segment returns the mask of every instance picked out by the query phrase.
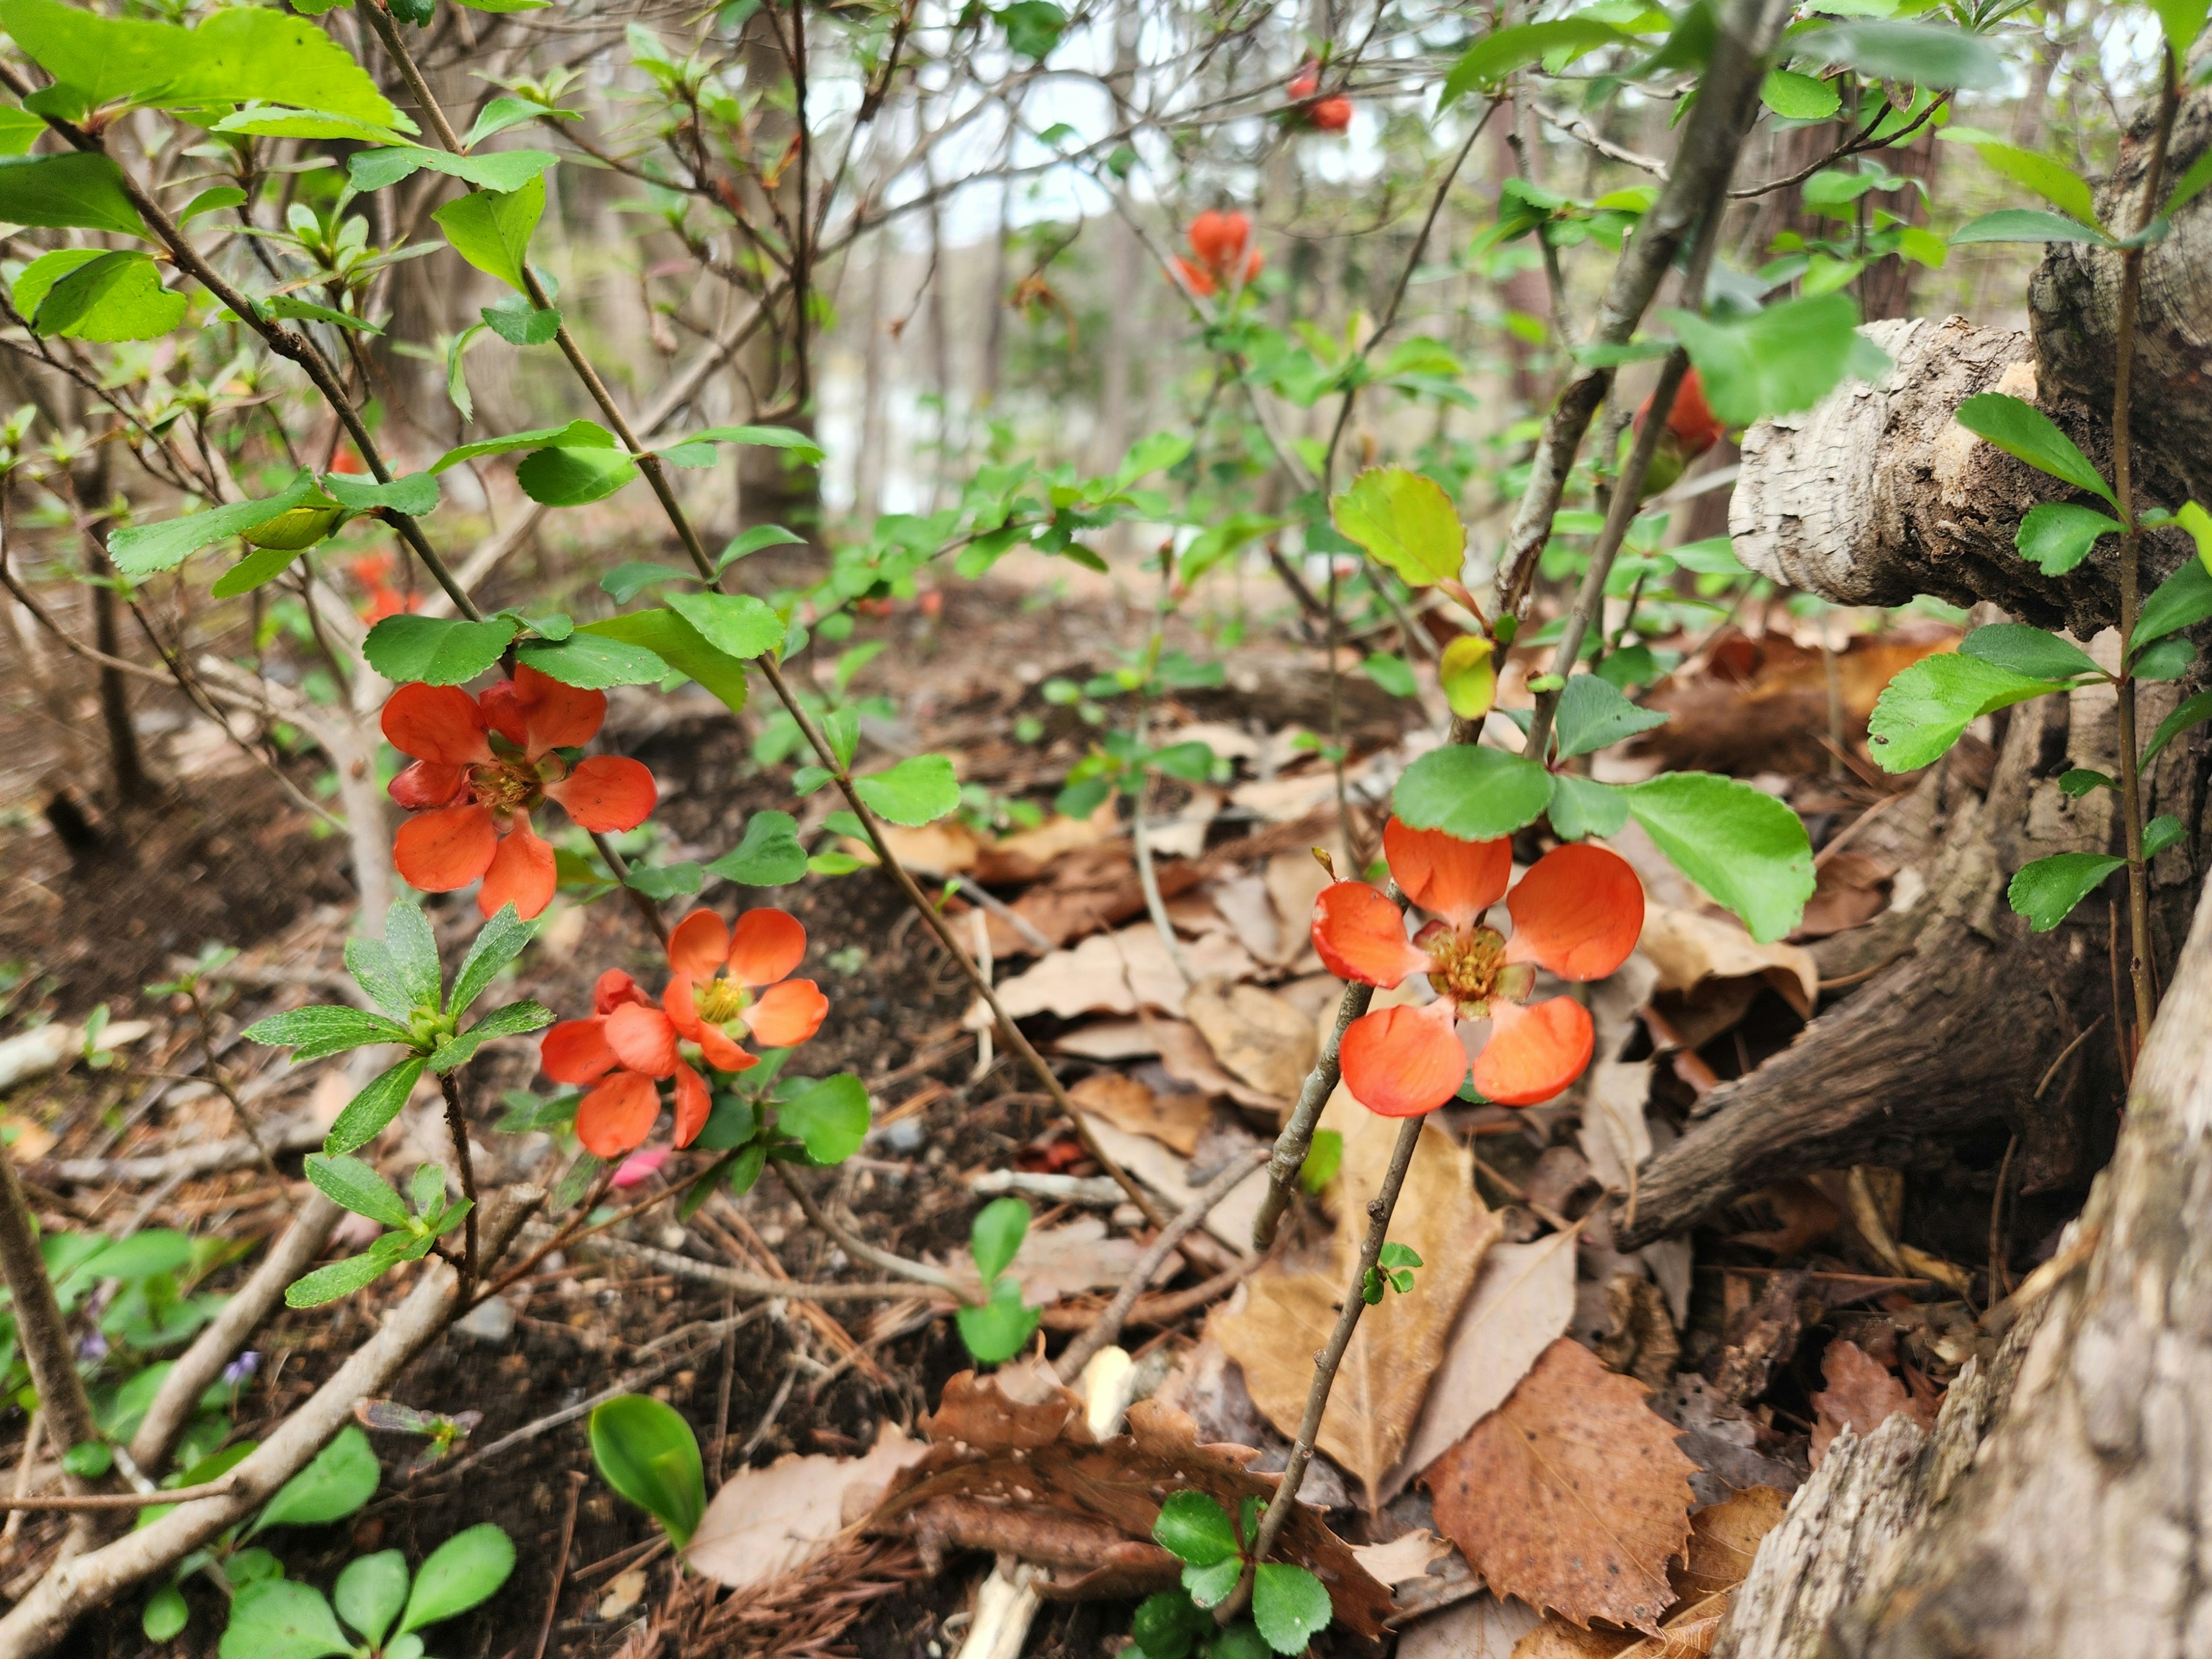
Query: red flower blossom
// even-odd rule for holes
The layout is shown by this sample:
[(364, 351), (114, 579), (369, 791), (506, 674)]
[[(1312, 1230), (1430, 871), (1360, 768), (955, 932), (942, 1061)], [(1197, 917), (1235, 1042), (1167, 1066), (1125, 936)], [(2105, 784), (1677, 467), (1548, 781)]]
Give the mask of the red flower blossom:
[[(1590, 1016), (1565, 995), (1528, 1006), (1538, 966), (1571, 981), (1604, 978), (1626, 960), (1641, 932), (1644, 902), (1640, 884), (1626, 860), (1588, 843), (1561, 846), (1541, 858), (1508, 894), (1510, 842), (1465, 842), (1437, 831), (1413, 830), (1393, 817), (1385, 830), (1385, 854), (1393, 876), (1411, 902), (1437, 917), (1407, 939), (1399, 908), (1381, 891), (1363, 883), (1338, 882), (1325, 889), (1316, 901), (1311, 935), (1325, 965), (1342, 977), (1386, 988), (1425, 973), (1440, 994), (1429, 1005), (1374, 1010), (1347, 1029), (1340, 1048), (1344, 1081), (1360, 1103), (1384, 1116), (1411, 1116), (1431, 1111), (1452, 1098), (1469, 1073), (1469, 1055), (1457, 1032), (1460, 1019), (1488, 1019), (1491, 1032), (1472, 1064), (1475, 1088), (1493, 1103), (1531, 1106), (1555, 1097), (1587, 1067), (1595, 1043)], [(1503, 896), (1513, 921), (1510, 940), (1484, 924), (1486, 911)]]
[(1308, 120), (1317, 130), (1328, 132), (1342, 132), (1349, 127), (1352, 115), (1352, 104), (1349, 99), (1340, 94), (1315, 100), (1305, 111)]
[(748, 1035), (767, 1047), (791, 1047), (811, 1038), (827, 1012), (828, 1001), (813, 981), (787, 978), (805, 954), (804, 927), (783, 910), (762, 908), (741, 915), (733, 931), (712, 910), (694, 911), (672, 933), (668, 953), (673, 974), (657, 1007), (627, 974), (611, 969), (594, 987), (594, 1016), (555, 1025), (541, 1047), (541, 1067), (557, 1082), (596, 1085), (580, 1103), (575, 1124), (580, 1141), (594, 1156), (609, 1158), (639, 1146), (651, 1132), (660, 1109), (657, 1082), (672, 1079), (676, 1147), (690, 1145), (708, 1121), (711, 1093), (680, 1045), (694, 1043), (707, 1066), (720, 1072), (742, 1072), (757, 1064), (757, 1056), (738, 1045)]
[(416, 611), (422, 602), (419, 594), (404, 593), (392, 586), (392, 559), (389, 551), (378, 551), (350, 560), (348, 568), (367, 591), (366, 598), (357, 608), (362, 622), (372, 625), (391, 616)]
[(1301, 104), (1315, 96), (1320, 86), (1320, 66), (1317, 62), (1308, 60), (1287, 83), (1286, 93), (1292, 103)]
[(450, 891), (482, 878), (479, 908), (489, 917), (510, 902), (526, 920), (544, 911), (556, 888), (554, 851), (531, 827), (530, 814), (550, 797), (587, 830), (611, 831), (633, 829), (652, 811), (658, 793), (649, 770), (633, 758), (598, 755), (571, 764), (554, 750), (581, 745), (598, 732), (607, 708), (605, 693), (571, 687), (525, 666), (477, 698), (455, 687), (411, 683), (397, 689), (384, 708), (381, 724), (386, 738), (416, 760), (389, 785), (392, 799), (417, 816), (400, 828), (393, 855), (400, 875), (422, 891)]
[(1224, 284), (1235, 281), (1249, 284), (1264, 267), (1264, 255), (1249, 246), (1253, 229), (1249, 217), (1241, 212), (1209, 210), (1195, 216), (1188, 230), (1188, 239), (1197, 262), (1178, 258), (1176, 264), (1188, 286), (1200, 296), (1211, 296)]
[(1321, 66), (1310, 59), (1287, 83), (1286, 93), (1292, 104), (1294, 118), (1322, 131), (1341, 132), (1348, 127), (1353, 112), (1351, 100), (1340, 94), (1319, 98)]

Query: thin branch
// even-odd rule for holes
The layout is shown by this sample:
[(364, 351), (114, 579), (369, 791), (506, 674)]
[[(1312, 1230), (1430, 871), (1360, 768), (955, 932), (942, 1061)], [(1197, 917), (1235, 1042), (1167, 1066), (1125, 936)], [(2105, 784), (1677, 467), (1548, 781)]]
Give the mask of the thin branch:
[(862, 1240), (829, 1213), (795, 1176), (787, 1164), (780, 1162), (775, 1165), (778, 1176), (810, 1223), (832, 1240), (847, 1255), (902, 1277), (942, 1291), (964, 1303), (974, 1304), (982, 1300), (974, 1289), (944, 1270), (885, 1251)]

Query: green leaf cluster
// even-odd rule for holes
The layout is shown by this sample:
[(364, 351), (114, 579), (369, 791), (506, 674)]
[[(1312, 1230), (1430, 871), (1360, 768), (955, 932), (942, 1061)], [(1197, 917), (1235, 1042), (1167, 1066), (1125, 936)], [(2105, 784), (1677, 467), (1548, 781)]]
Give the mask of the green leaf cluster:
[(1041, 1319), (1042, 1309), (1024, 1306), (1019, 1282), (1006, 1273), (1020, 1247), (1030, 1220), (1030, 1209), (1021, 1200), (1007, 1195), (986, 1205), (972, 1222), (969, 1249), (986, 1295), (982, 1304), (962, 1306), (956, 1314), (956, 1324), (963, 1343), (978, 1364), (998, 1364), (1015, 1356), (1027, 1346)]
[(329, 1599), (311, 1585), (277, 1576), (257, 1577), (238, 1589), (219, 1650), (222, 1659), (319, 1659), (371, 1651), (395, 1659), (422, 1654), (418, 1630), (457, 1616), (486, 1601), (504, 1585), (513, 1572), (516, 1551), (507, 1533), (488, 1522), (458, 1533), (434, 1551), (410, 1578), (404, 1553), (395, 1548), (355, 1559), (340, 1571)]
[(1255, 1497), (1243, 1499), (1235, 1522), (1213, 1496), (1187, 1489), (1171, 1493), (1162, 1505), (1152, 1530), (1153, 1540), (1182, 1563), (1182, 1591), (1156, 1594), (1139, 1606), (1133, 1623), (1133, 1652), (1142, 1659), (1183, 1659), (1194, 1653), (1210, 1659), (1265, 1659), (1269, 1654), (1299, 1655), (1330, 1624), (1334, 1612), (1328, 1590), (1313, 1571), (1291, 1563), (1262, 1562), (1252, 1566), (1251, 1617), (1222, 1626), (1208, 1610), (1219, 1605), (1237, 1588), (1250, 1563), (1250, 1545), (1258, 1530), (1260, 1504)]

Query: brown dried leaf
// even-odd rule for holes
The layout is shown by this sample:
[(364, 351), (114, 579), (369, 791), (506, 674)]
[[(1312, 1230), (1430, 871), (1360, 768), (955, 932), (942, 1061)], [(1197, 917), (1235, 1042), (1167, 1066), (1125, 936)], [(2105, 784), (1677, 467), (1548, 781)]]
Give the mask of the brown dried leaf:
[(1147, 1136), (1188, 1158), (1211, 1119), (1211, 1108), (1204, 1097), (1189, 1094), (1160, 1095), (1139, 1079), (1115, 1073), (1097, 1073), (1071, 1086), (1069, 1095), (1079, 1107), (1104, 1119), (1127, 1133)]
[[(1501, 1225), (1474, 1192), (1468, 1157), (1441, 1130), (1430, 1126), (1420, 1135), (1389, 1235), (1423, 1258), (1412, 1293), (1390, 1292), (1364, 1312), (1347, 1348), (1320, 1429), (1319, 1446), (1364, 1486), (1370, 1508), (1381, 1502), (1382, 1484), (1403, 1453), (1452, 1324)], [(1249, 1298), (1243, 1313), (1216, 1316), (1212, 1332), (1241, 1366), (1254, 1401), (1280, 1433), (1295, 1436), (1303, 1414), (1315, 1353), (1328, 1340), (1367, 1225), (1365, 1204), (1379, 1190), (1399, 1123), (1369, 1114), (1340, 1096), (1325, 1112), (1322, 1123), (1346, 1135), (1338, 1188), (1340, 1211), (1332, 1261), (1324, 1272), (1258, 1274), (1248, 1283)]]
[[(1099, 1012), (1129, 1014), (1142, 1006), (1181, 1017), (1188, 986), (1149, 921), (1109, 933), (1086, 938), (1073, 950), (1053, 951), (997, 988), (1000, 1002), (1009, 1017), (1018, 1018), (1048, 1012), (1066, 1019)], [(1224, 933), (1184, 943), (1183, 954), (1194, 977), (1241, 978), (1257, 970), (1250, 957)], [(991, 1022), (990, 1012), (979, 1001), (967, 1020), (978, 1030)]]
[(1808, 1015), (1818, 994), (1819, 968), (1810, 952), (1802, 946), (1781, 943), (1759, 945), (1735, 919), (1659, 905), (1649, 907), (1638, 947), (1658, 969), (1656, 992), (1686, 994), (1709, 980), (1762, 979), (1774, 987), (1801, 1014)]
[(1193, 986), (1185, 998), (1184, 1011), (1224, 1069), (1285, 1106), (1295, 1101), (1315, 1059), (1316, 1046), (1312, 1023), (1285, 1001), (1255, 986), (1210, 979)]
[(1162, 1066), (1171, 1079), (1206, 1094), (1224, 1096), (1243, 1105), (1279, 1114), (1285, 1110), (1289, 1103), (1249, 1085), (1224, 1069), (1196, 1027), (1186, 1022), (1143, 1016), (1156, 1030), (1156, 1045)]
[(1483, 1592), (1409, 1624), (1401, 1632), (1395, 1659), (1512, 1659), (1516, 1644), (1537, 1625), (1537, 1615), (1522, 1603)]
[(1366, 1571), (1380, 1583), (1392, 1587), (1425, 1577), (1431, 1564), (1451, 1553), (1452, 1546), (1426, 1529), (1417, 1528), (1385, 1544), (1354, 1546), (1354, 1554)]
[(906, 1437), (895, 1424), (885, 1422), (872, 1450), (859, 1458), (788, 1455), (763, 1468), (740, 1469), (726, 1480), (709, 1504), (684, 1557), (689, 1565), (704, 1576), (736, 1589), (746, 1589), (799, 1567), (824, 1548), (852, 1522), (872, 1508), (896, 1475), (921, 1459), (929, 1448)]
[[(1117, 1163), (1161, 1196), (1171, 1213), (1182, 1210), (1197, 1196), (1206, 1180), (1192, 1181), (1190, 1164), (1155, 1139), (1121, 1130), (1102, 1117), (1086, 1113), (1084, 1121), (1100, 1145)], [(1258, 1168), (1238, 1184), (1209, 1212), (1203, 1224), (1208, 1232), (1238, 1251), (1249, 1251), (1253, 1224), (1267, 1185), (1265, 1169)]]
[(1582, 1629), (1551, 1613), (1522, 1638), (1511, 1650), (1511, 1659), (1612, 1659), (1641, 1639), (1627, 1632), (1608, 1629), (1595, 1631)]
[(1930, 1400), (1915, 1397), (1887, 1367), (1853, 1342), (1839, 1338), (1830, 1342), (1823, 1355), (1823, 1374), (1827, 1388), (1809, 1396), (1818, 1413), (1812, 1433), (1811, 1462), (1817, 1469), (1829, 1446), (1845, 1426), (1864, 1437), (1899, 1411), (1911, 1417), (1925, 1431), (1933, 1428), (1936, 1410)]
[(1799, 927), (1790, 937), (1797, 940), (1816, 939), (1864, 924), (1886, 909), (1890, 902), (1890, 882), (1894, 872), (1884, 862), (1856, 852), (1844, 851), (1817, 866), (1815, 894), (1808, 901)]
[(1422, 1480), (1434, 1495), (1437, 1523), (1493, 1589), (1559, 1612), (1577, 1626), (1596, 1618), (1652, 1632), (1673, 1597), (1666, 1568), (1689, 1540), (1692, 1462), (1675, 1447), (1674, 1428), (1650, 1409), (1644, 1385), (1610, 1371), (1571, 1339), (1556, 1340), (1510, 1398), (1426, 1472)]
[(1790, 1502), (1788, 1495), (1771, 1486), (1754, 1486), (1721, 1503), (1699, 1509), (1691, 1516), (1691, 1535), (1685, 1563), (1671, 1572), (1677, 1601), (1686, 1604), (1736, 1588), (1747, 1575), (1760, 1541), (1782, 1520)]

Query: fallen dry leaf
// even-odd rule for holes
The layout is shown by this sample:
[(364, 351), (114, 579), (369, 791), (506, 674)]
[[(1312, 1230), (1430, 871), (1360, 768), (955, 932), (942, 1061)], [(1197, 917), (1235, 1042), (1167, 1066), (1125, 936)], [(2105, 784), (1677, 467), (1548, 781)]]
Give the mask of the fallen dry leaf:
[(1294, 951), (1304, 938), (1303, 930), (1286, 931), (1272, 900), (1265, 878), (1255, 872), (1215, 882), (1208, 890), (1216, 910), (1225, 920), (1246, 949), (1260, 962), (1277, 966), (1286, 960), (1285, 945)]
[(1292, 962), (1314, 954), (1310, 939), (1314, 905), (1321, 890), (1329, 883), (1330, 876), (1309, 849), (1279, 854), (1270, 858), (1262, 872), (1268, 892), (1276, 909), (1284, 939), (1283, 949)]
[(1427, 1576), (1430, 1565), (1450, 1553), (1453, 1547), (1426, 1529), (1417, 1528), (1385, 1544), (1354, 1547), (1354, 1554), (1364, 1569), (1380, 1583), (1392, 1587)]
[(1811, 1462), (1817, 1469), (1833, 1440), (1847, 1426), (1863, 1438), (1896, 1413), (1906, 1413), (1925, 1431), (1933, 1428), (1936, 1410), (1928, 1400), (1915, 1397), (1888, 1368), (1851, 1341), (1839, 1338), (1830, 1341), (1821, 1360), (1826, 1389), (1809, 1396), (1817, 1413), (1811, 1437)]
[(1782, 943), (1759, 945), (1736, 919), (1656, 904), (1648, 907), (1638, 948), (1659, 970), (1654, 991), (1682, 1045), (1693, 1049), (1739, 1021), (1762, 984), (1774, 988), (1801, 1017), (1809, 1018), (1818, 991), (1820, 974), (1816, 962), (1804, 946)]
[[(891, 854), (909, 871), (941, 878), (974, 870), (982, 843), (975, 830), (959, 819), (948, 819), (915, 828), (886, 823), (881, 829)], [(865, 840), (848, 836), (842, 842), (840, 849), (866, 863), (875, 863), (874, 851)]]
[(1511, 1649), (1511, 1659), (1611, 1659), (1642, 1639), (1627, 1632), (1611, 1630), (1589, 1631), (1568, 1623), (1555, 1613), (1547, 1615)]
[(1512, 1659), (1517, 1642), (1538, 1625), (1538, 1615), (1523, 1603), (1484, 1592), (1407, 1625), (1401, 1635), (1396, 1659)]
[[(1091, 1012), (1133, 1013), (1141, 1006), (1181, 1017), (1188, 986), (1149, 921), (1111, 933), (1087, 937), (1073, 949), (1050, 952), (1027, 970), (997, 987), (1000, 1001), (1009, 1016), (1017, 1019), (1048, 1012), (1065, 1019)], [(1225, 933), (1182, 942), (1183, 955), (1194, 978), (1241, 978), (1256, 971), (1256, 963)], [(989, 1009), (979, 1000), (964, 1021), (969, 1029), (981, 1029), (993, 1022)]]
[(1183, 1010), (1223, 1068), (1285, 1107), (1296, 1100), (1317, 1051), (1312, 1022), (1280, 998), (1256, 986), (1208, 979), (1189, 988)]
[[(1160, 1195), (1171, 1214), (1189, 1205), (1211, 1176), (1193, 1182), (1188, 1162), (1151, 1137), (1126, 1132), (1101, 1117), (1085, 1112), (1085, 1121), (1103, 1150), (1125, 1169)], [(1265, 1167), (1256, 1169), (1214, 1206), (1204, 1222), (1206, 1230), (1241, 1253), (1249, 1252), (1253, 1224), (1267, 1186)]]
[[(1006, 1381), (1022, 1398), (1000, 1396), (1001, 1377), (963, 1373), (948, 1382), (939, 1411), (923, 1423), (932, 1439), (926, 1457), (902, 1473), (866, 1523), (869, 1530), (914, 1535), (927, 1561), (949, 1547), (1001, 1551), (1054, 1571), (1038, 1591), (1054, 1599), (1126, 1599), (1176, 1583), (1181, 1565), (1150, 1537), (1165, 1497), (1181, 1489), (1206, 1492), (1233, 1515), (1248, 1496), (1264, 1503), (1273, 1496), (1278, 1477), (1249, 1471), (1249, 1447), (1200, 1445), (1190, 1419), (1147, 1400), (1128, 1408), (1127, 1432), (1098, 1442), (1085, 1422), (1083, 1401), (1071, 1391), (1021, 1376)], [(1282, 1554), (1314, 1571), (1329, 1592), (1337, 1620), (1369, 1640), (1377, 1638), (1394, 1606), (1389, 1589), (1364, 1571), (1351, 1547), (1329, 1531), (1317, 1510), (1295, 1504), (1279, 1540)]]
[(1737, 1587), (1747, 1575), (1760, 1541), (1782, 1520), (1790, 1501), (1787, 1494), (1770, 1486), (1754, 1486), (1718, 1504), (1704, 1506), (1692, 1514), (1686, 1561), (1672, 1573), (1677, 1600), (1686, 1604)]
[[(1443, 1131), (1429, 1126), (1419, 1137), (1393, 1220), (1390, 1238), (1411, 1247), (1423, 1260), (1411, 1293), (1389, 1292), (1364, 1313), (1344, 1357), (1320, 1430), (1319, 1447), (1365, 1486), (1370, 1508), (1378, 1505), (1383, 1480), (1401, 1458), (1454, 1320), (1501, 1224), (1473, 1189), (1469, 1158)], [(1340, 1091), (1325, 1110), (1321, 1123), (1344, 1134), (1343, 1163), (1335, 1188), (1340, 1210), (1332, 1259), (1323, 1272), (1260, 1273), (1249, 1281), (1245, 1311), (1216, 1316), (1209, 1328), (1241, 1367), (1255, 1403), (1281, 1434), (1295, 1436), (1304, 1409), (1315, 1353), (1327, 1340), (1367, 1226), (1366, 1203), (1380, 1188), (1399, 1123), (1366, 1113)]]
[(647, 1588), (649, 1576), (642, 1568), (633, 1568), (615, 1576), (598, 1606), (596, 1617), (602, 1622), (609, 1622), (623, 1618), (640, 1603)]
[(1082, 1079), (1069, 1089), (1070, 1097), (1083, 1109), (1103, 1118), (1123, 1132), (1151, 1137), (1187, 1158), (1194, 1152), (1211, 1118), (1212, 1109), (1203, 1096), (1181, 1093), (1162, 1095), (1139, 1079), (1118, 1073), (1101, 1072)]
[(1422, 1410), (1397, 1468), (1385, 1479), (1380, 1493), (1386, 1503), (1506, 1399), (1535, 1361), (1566, 1328), (1575, 1307), (1576, 1255), (1573, 1232), (1557, 1232), (1528, 1244), (1493, 1244), (1447, 1339), (1443, 1358), (1432, 1376)]
[(1157, 1031), (1156, 1043), (1161, 1066), (1170, 1078), (1205, 1094), (1223, 1096), (1243, 1105), (1281, 1114), (1287, 1103), (1249, 1084), (1223, 1068), (1206, 1041), (1195, 1026), (1187, 1022), (1142, 1016)]
[(886, 1420), (873, 1447), (863, 1456), (788, 1455), (763, 1468), (738, 1470), (726, 1480), (709, 1504), (684, 1558), (690, 1567), (714, 1581), (740, 1590), (802, 1565), (873, 1507), (896, 1475), (921, 1458), (928, 1448)]
[(1844, 850), (1816, 866), (1816, 890), (1806, 905), (1800, 924), (1791, 938), (1796, 940), (1816, 939), (1864, 924), (1886, 909), (1890, 902), (1890, 885), (1894, 872), (1888, 864), (1866, 854)]
[(1422, 1480), (1433, 1494), (1437, 1525), (1491, 1587), (1586, 1626), (1594, 1617), (1654, 1633), (1673, 1596), (1666, 1566), (1689, 1540), (1692, 1462), (1674, 1445), (1674, 1429), (1650, 1409), (1644, 1385), (1607, 1370), (1582, 1346), (1565, 1337), (1554, 1341), (1505, 1402), (1426, 1470)]

